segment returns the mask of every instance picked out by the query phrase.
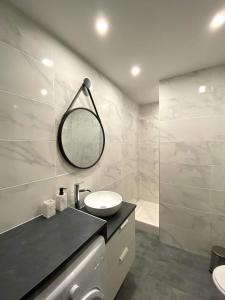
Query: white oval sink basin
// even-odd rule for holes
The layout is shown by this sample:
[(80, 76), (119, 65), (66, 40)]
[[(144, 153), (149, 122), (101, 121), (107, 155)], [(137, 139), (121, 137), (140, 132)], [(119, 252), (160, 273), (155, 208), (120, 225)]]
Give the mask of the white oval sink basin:
[(85, 206), (87, 210), (87, 211), (96, 216), (101, 217), (105, 217), (110, 216), (114, 214), (120, 209), (122, 202), (122, 196), (117, 193), (109, 191), (97, 191), (99, 192), (94, 192), (90, 194), (84, 199)]

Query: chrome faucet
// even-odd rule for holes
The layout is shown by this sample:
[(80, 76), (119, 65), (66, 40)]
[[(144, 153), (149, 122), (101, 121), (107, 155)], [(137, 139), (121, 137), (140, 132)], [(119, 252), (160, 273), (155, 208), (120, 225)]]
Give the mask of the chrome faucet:
[(74, 200), (75, 208), (79, 209), (83, 208), (81, 207), (80, 198), (80, 192), (91, 192), (91, 190), (87, 189), (80, 189), (80, 183), (78, 183), (74, 185)]

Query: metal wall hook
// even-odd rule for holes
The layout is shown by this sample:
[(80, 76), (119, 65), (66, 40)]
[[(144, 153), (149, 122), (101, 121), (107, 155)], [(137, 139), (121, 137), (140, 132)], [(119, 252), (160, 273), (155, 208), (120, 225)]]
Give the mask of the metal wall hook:
[(66, 112), (68, 112), (71, 108), (73, 104), (74, 104), (78, 97), (82, 90), (82, 92), (83, 92), (85, 96), (89, 96), (91, 99), (93, 106), (95, 110), (96, 114), (98, 117), (99, 118), (96, 107), (94, 103), (94, 101), (90, 91), (91, 83), (90, 79), (89, 78), (85, 78), (83, 81), (83, 82), (77, 93), (75, 95), (71, 103), (67, 109)]

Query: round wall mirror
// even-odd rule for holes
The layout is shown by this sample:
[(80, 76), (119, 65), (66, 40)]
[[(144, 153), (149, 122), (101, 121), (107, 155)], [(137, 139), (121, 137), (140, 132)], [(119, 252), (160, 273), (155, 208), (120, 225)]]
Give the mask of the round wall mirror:
[(104, 149), (105, 143), (105, 136), (103, 127), (100, 120), (95, 113), (88, 109), (84, 108), (76, 108), (65, 113), (60, 123), (58, 131), (58, 144), (61, 152), (66, 161), (72, 165), (78, 168), (85, 169), (89, 168), (93, 166), (98, 162), (102, 155)]

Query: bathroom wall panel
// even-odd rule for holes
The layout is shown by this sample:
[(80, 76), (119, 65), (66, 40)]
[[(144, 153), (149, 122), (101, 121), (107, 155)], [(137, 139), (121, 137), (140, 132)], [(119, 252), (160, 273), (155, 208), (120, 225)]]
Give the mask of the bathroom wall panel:
[(225, 125), (225, 115), (214, 116), (210, 117), (202, 117), (198, 118), (186, 119), (184, 114), (184, 119), (173, 120), (169, 121), (160, 121), (160, 142), (198, 142), (203, 141), (201, 142), (216, 141), (225, 141), (225, 133), (223, 129)]
[(160, 181), (162, 182), (181, 185), (185, 185), (194, 187), (205, 188), (210, 188), (211, 182), (211, 173), (212, 167), (210, 166), (193, 165), (183, 164), (177, 164), (161, 163), (160, 161)]
[(54, 45), (52, 41), (55, 40), (47, 34), (41, 29), (27, 19), (22, 13), (12, 6), (11, 6), (4, 0), (0, 1), (0, 40), (38, 59), (42, 59), (44, 57), (51, 57), (53, 52)]
[(159, 181), (157, 177), (157, 175), (149, 176), (148, 174), (141, 172), (139, 172), (139, 198), (144, 200), (156, 203), (159, 203)]
[(139, 191), (138, 186), (139, 174), (137, 173), (132, 173), (122, 178), (121, 183), (121, 189), (123, 198), (125, 201), (129, 201), (133, 203), (136, 203), (139, 197)]
[(147, 142), (149, 143), (145, 143), (141, 144), (141, 143), (138, 145), (139, 149), (139, 153), (140, 161), (144, 162), (142, 163), (144, 164), (153, 163), (157, 161), (158, 163), (159, 159), (159, 146), (158, 142)]
[(211, 229), (210, 218), (211, 216), (209, 212), (203, 212), (196, 210), (185, 208), (179, 206), (175, 206), (168, 204), (160, 203), (160, 214), (161, 218), (160, 221), (160, 225), (166, 224), (170, 224), (184, 229), (188, 229), (193, 230), (193, 231), (198, 230), (201, 232), (207, 232), (209, 235)]
[(11, 140), (32, 140), (36, 139), (41, 140), (55, 140), (55, 124), (54, 107), (35, 101), (31, 101), (21, 97), (4, 92), (0, 91), (0, 100), (1, 104), (0, 119), (0, 139)]
[(225, 146), (225, 142), (210, 141), (202, 142), (170, 142), (160, 143), (160, 161), (163, 163), (182, 163), (192, 165), (223, 165), (225, 161), (224, 162)]
[(4, 188), (21, 184), (28, 183), (33, 181), (51, 177), (55, 176), (55, 142), (41, 141), (0, 141), (0, 188)]
[(139, 110), (138, 135), (138, 159), (139, 181), (139, 198), (142, 200), (159, 203), (159, 107), (158, 103), (151, 103), (153, 104), (140, 105)]
[(128, 142), (127, 144), (123, 143), (122, 146), (122, 158), (123, 158), (121, 162), (122, 168), (122, 175), (124, 176), (128, 175), (138, 169), (138, 160), (137, 147), (137, 143), (129, 144)]
[(225, 192), (224, 190), (220, 191), (215, 190), (211, 190), (210, 193), (210, 205), (212, 212), (213, 213), (219, 215), (224, 215), (225, 217)]
[[(210, 199), (210, 195), (208, 189), (205, 189), (201, 188), (182, 185), (165, 183), (164, 182), (160, 182), (160, 203), (163, 204), (167, 204), (184, 208), (189, 208), (198, 211), (206, 212), (210, 212), (211, 210)], [(221, 196), (217, 195), (218, 199)]]
[[(160, 239), (174, 246), (205, 255), (209, 255), (211, 247), (216, 244), (224, 245), (224, 230), (225, 226), (224, 219), (225, 163), (224, 159), (225, 147), (225, 64), (221, 66), (198, 71), (166, 80), (160, 82), (159, 104), (160, 110), (160, 227)], [(199, 93), (199, 86), (205, 86), (205, 93)]]
[[(41, 28), (7, 2), (3, 0), (0, 4), (0, 54), (1, 58), (0, 81), (0, 98), (2, 105), (0, 116), (0, 162), (2, 167), (0, 171), (0, 195), (1, 215), (0, 232), (8, 229), (40, 214), (42, 201), (54, 197), (60, 186), (66, 186), (71, 206), (73, 203), (73, 187), (75, 183), (81, 182), (83, 187), (93, 190), (110, 189), (120, 192), (125, 200), (135, 202), (138, 197), (138, 170), (137, 155), (138, 105), (133, 102), (116, 86), (100, 73), (89, 65), (74, 52)], [(87, 170), (75, 169), (63, 160), (56, 144), (58, 126), (61, 118), (65, 112), (85, 77), (90, 77), (92, 84), (91, 90), (105, 130), (106, 140), (106, 146), (102, 157), (96, 166)], [(74, 107), (81, 106), (93, 109), (91, 102), (88, 98), (81, 94)], [(41, 63), (45, 57), (53, 61), (53, 65), (49, 67)], [(9, 214), (12, 209), (17, 212), (17, 216)]]
[[(224, 100), (225, 94), (225, 89), (224, 85), (225, 77), (225, 73), (224, 66), (220, 66), (218, 67), (194, 72), (178, 77), (171, 79), (168, 81), (164, 81), (163, 86), (160, 90), (160, 120), (163, 121), (169, 120), (199, 117), (211, 117), (217, 115), (225, 115), (225, 104)], [(205, 85), (206, 89), (205, 93), (199, 93), (199, 87)]]
[(212, 168), (211, 177), (210, 188), (213, 190), (224, 191), (225, 189), (225, 165), (219, 165), (221, 166), (216, 165), (211, 167)]
[(1, 232), (9, 229), (41, 214), (42, 202), (52, 197), (56, 190), (54, 179), (50, 179), (48, 180), (38, 181), (31, 183), (5, 189), (0, 189), (0, 207), (1, 205), (0, 214), (0, 226)]
[(169, 224), (161, 224), (161, 221), (160, 224), (160, 238), (163, 242), (178, 248), (184, 249), (191, 252), (205, 256), (208, 255), (208, 250), (211, 246), (211, 241), (209, 232), (207, 231), (202, 232), (201, 229), (197, 230), (189, 229), (185, 229), (179, 226), (177, 226)]
[(39, 101), (44, 103), (53, 104), (53, 72), (47, 67), (37, 60), (31, 57), (4, 43), (0, 42), (0, 57), (5, 58), (1, 60), (0, 77), (0, 89), (23, 97)]

